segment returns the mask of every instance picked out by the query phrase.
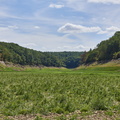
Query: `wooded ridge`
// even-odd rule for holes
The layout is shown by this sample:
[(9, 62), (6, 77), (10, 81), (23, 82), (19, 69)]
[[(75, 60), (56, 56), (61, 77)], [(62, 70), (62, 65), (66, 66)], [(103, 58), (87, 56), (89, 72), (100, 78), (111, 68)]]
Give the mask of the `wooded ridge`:
[(80, 62), (81, 53), (82, 54), (84, 53), (82, 52), (42, 52), (31, 49), (26, 48), (22, 47), (17, 44), (13, 43), (0, 42), (0, 61), (6, 61), (11, 62), (17, 64), (24, 65), (41, 66), (45, 66), (50, 67), (48, 66), (59, 67), (74, 68), (78, 66), (79, 66)]
[(82, 56), (82, 63), (89, 64), (87, 63), (92, 63), (98, 61), (98, 62), (103, 61), (109, 61), (113, 59), (119, 59), (120, 57), (120, 31), (117, 32), (113, 35), (115, 36), (113, 36), (107, 40), (103, 41), (97, 45), (98, 46), (94, 49), (93, 50), (91, 49), (87, 52), (85, 52)]

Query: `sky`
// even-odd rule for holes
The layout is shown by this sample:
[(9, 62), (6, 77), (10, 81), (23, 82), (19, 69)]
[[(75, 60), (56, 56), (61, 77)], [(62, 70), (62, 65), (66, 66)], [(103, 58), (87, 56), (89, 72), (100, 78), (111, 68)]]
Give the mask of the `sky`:
[(94, 49), (98, 43), (104, 40), (108, 39), (113, 36), (116, 31), (120, 31), (120, 0), (0, 0), (0, 42), (11, 42), (16, 43), (24, 47), (40, 51), (87, 51), (91, 48)]

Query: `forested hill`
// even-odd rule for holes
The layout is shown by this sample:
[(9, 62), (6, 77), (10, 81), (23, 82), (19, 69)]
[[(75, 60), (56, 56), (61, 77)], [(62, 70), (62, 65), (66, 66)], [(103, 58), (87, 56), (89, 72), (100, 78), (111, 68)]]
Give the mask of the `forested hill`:
[(87, 64), (88, 63), (89, 63), (97, 61), (106, 61), (114, 59), (119, 59), (120, 57), (120, 31), (117, 32), (113, 35), (115, 36), (113, 36), (107, 40), (103, 41), (99, 44), (98, 44), (96, 48), (87, 52), (82, 55), (82, 62)]
[(11, 62), (17, 64), (24, 65), (41, 66), (45, 66), (50, 67), (48, 66), (59, 67), (63, 67), (72, 68), (77, 67), (80, 63), (80, 58), (83, 53), (84, 52), (42, 52), (26, 48), (22, 47), (17, 44), (11, 43), (0, 42), (0, 61), (6, 61)]
[(48, 54), (52, 56), (53, 55), (57, 57), (57, 60), (58, 58), (61, 62), (62, 60), (63, 66), (64, 66), (68, 68), (74, 68), (79, 66), (80, 65), (80, 61), (81, 55), (85, 52), (47, 52)]

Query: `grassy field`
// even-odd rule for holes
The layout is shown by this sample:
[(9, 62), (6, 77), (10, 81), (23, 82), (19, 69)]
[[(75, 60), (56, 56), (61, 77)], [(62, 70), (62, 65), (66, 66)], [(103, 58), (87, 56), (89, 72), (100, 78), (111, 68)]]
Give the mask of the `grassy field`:
[[(120, 113), (120, 72), (120, 68), (116, 67), (111, 68), (111, 67), (102, 68), (98, 67), (94, 67), (96, 68), (82, 69), (71, 70), (65, 69), (52, 68), (40, 69), (28, 69), (25, 71), (20, 71), (4, 70), (7, 72), (0, 72), (0, 115), (9, 116), (17, 116), (21, 114), (24, 115), (32, 114), (34, 115), (38, 114), (43, 115), (49, 115), (50, 113), (55, 114), (67, 114), (74, 113), (77, 111), (84, 113), (91, 113), (91, 111), (106, 111), (108, 115), (109, 114), (113, 114), (113, 111), (119, 113)], [(63, 120), (66, 118), (60, 118), (59, 119)], [(42, 119), (40, 118), (36, 118), (36, 120)], [(75, 117), (74, 115), (73, 118)]]

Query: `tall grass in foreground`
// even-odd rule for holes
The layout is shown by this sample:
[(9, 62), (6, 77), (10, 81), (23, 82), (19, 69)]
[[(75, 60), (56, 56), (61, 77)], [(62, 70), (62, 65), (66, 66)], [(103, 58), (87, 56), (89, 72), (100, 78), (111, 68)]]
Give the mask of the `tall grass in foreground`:
[(76, 110), (84, 111), (97, 110), (116, 110), (116, 111), (120, 110), (120, 76), (118, 75), (114, 76), (109, 76), (108, 74), (104, 75), (94, 74), (70, 73), (42, 73), (36, 72), (38, 73), (32, 72), (0, 72), (0, 114), (8, 115), (12, 116), (20, 114), (34, 114), (39, 113), (47, 115), (49, 112), (54, 113), (68, 113), (73, 112)]

